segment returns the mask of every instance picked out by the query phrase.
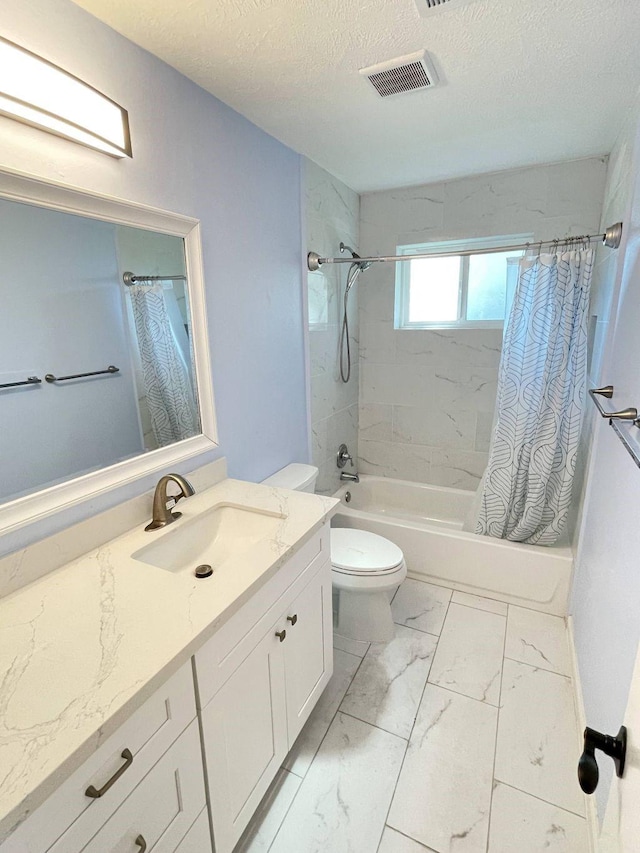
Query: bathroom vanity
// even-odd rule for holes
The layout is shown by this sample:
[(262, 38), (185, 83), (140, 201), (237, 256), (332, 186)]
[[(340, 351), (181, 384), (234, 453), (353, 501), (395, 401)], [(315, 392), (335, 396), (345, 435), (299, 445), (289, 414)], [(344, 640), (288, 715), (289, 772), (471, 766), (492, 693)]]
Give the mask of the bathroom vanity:
[[(0, 600), (0, 656), (9, 674), (3, 687), (0, 741), (4, 780), (0, 785), (0, 853), (142, 853), (205, 853), (212, 850), (211, 826), (217, 853), (231, 852), (330, 678), (332, 670), (331, 580), (328, 523), (337, 501), (233, 480), (225, 480), (179, 504), (184, 516), (163, 530), (146, 533), (140, 526)], [(204, 555), (212, 556), (213, 574), (199, 580), (193, 571)]]

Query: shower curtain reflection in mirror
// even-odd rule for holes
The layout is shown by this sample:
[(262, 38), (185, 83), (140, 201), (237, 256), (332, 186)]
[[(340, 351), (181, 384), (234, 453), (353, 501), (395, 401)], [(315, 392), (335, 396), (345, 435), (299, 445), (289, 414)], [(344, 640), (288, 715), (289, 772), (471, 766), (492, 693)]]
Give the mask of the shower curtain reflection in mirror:
[(151, 436), (144, 427), (146, 448), (161, 447), (200, 434), (200, 422), (191, 366), (192, 361), (187, 319), (181, 313), (173, 287), (157, 283), (133, 285), (127, 289), (130, 298), (131, 314), (139, 358), (139, 370), (135, 372), (141, 377), (143, 387), (138, 389), (139, 401), (145, 399), (151, 426)]

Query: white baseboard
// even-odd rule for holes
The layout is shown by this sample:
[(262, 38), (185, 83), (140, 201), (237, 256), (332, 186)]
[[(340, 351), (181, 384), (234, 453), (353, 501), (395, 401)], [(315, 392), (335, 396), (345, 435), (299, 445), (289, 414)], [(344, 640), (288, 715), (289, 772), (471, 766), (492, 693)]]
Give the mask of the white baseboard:
[[(583, 747), (583, 732), (586, 725), (586, 717), (575, 643), (573, 616), (567, 616), (567, 622), (568, 636), (571, 661), (573, 694), (575, 711), (578, 725), (578, 756), (581, 752)], [(589, 842), (589, 853), (598, 853), (599, 847), (598, 841), (599, 833), (599, 825), (595, 798), (591, 796), (585, 796), (586, 814)]]

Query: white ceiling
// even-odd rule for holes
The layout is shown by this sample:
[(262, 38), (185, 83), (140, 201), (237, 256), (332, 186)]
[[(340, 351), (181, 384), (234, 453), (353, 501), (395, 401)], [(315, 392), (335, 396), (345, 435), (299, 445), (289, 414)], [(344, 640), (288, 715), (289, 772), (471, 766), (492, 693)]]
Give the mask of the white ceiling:
[[(278, 139), (317, 162), (359, 192), (408, 185), (494, 170), (608, 153), (640, 82), (640, 2), (636, 0), (456, 0), (421, 17), (413, 0), (173, 0), (75, 0), (80, 5), (217, 96)], [(425, 48), (434, 61), (443, 84), (428, 90), (381, 100), (357, 69)]]

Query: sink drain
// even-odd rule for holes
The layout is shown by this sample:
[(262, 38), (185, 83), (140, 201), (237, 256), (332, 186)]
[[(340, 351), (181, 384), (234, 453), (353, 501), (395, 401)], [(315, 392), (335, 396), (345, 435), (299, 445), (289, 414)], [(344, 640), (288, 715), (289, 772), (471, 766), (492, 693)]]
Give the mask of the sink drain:
[(207, 564), (202, 564), (197, 566), (194, 573), (197, 578), (201, 579), (209, 577), (213, 574), (213, 569), (211, 565)]

